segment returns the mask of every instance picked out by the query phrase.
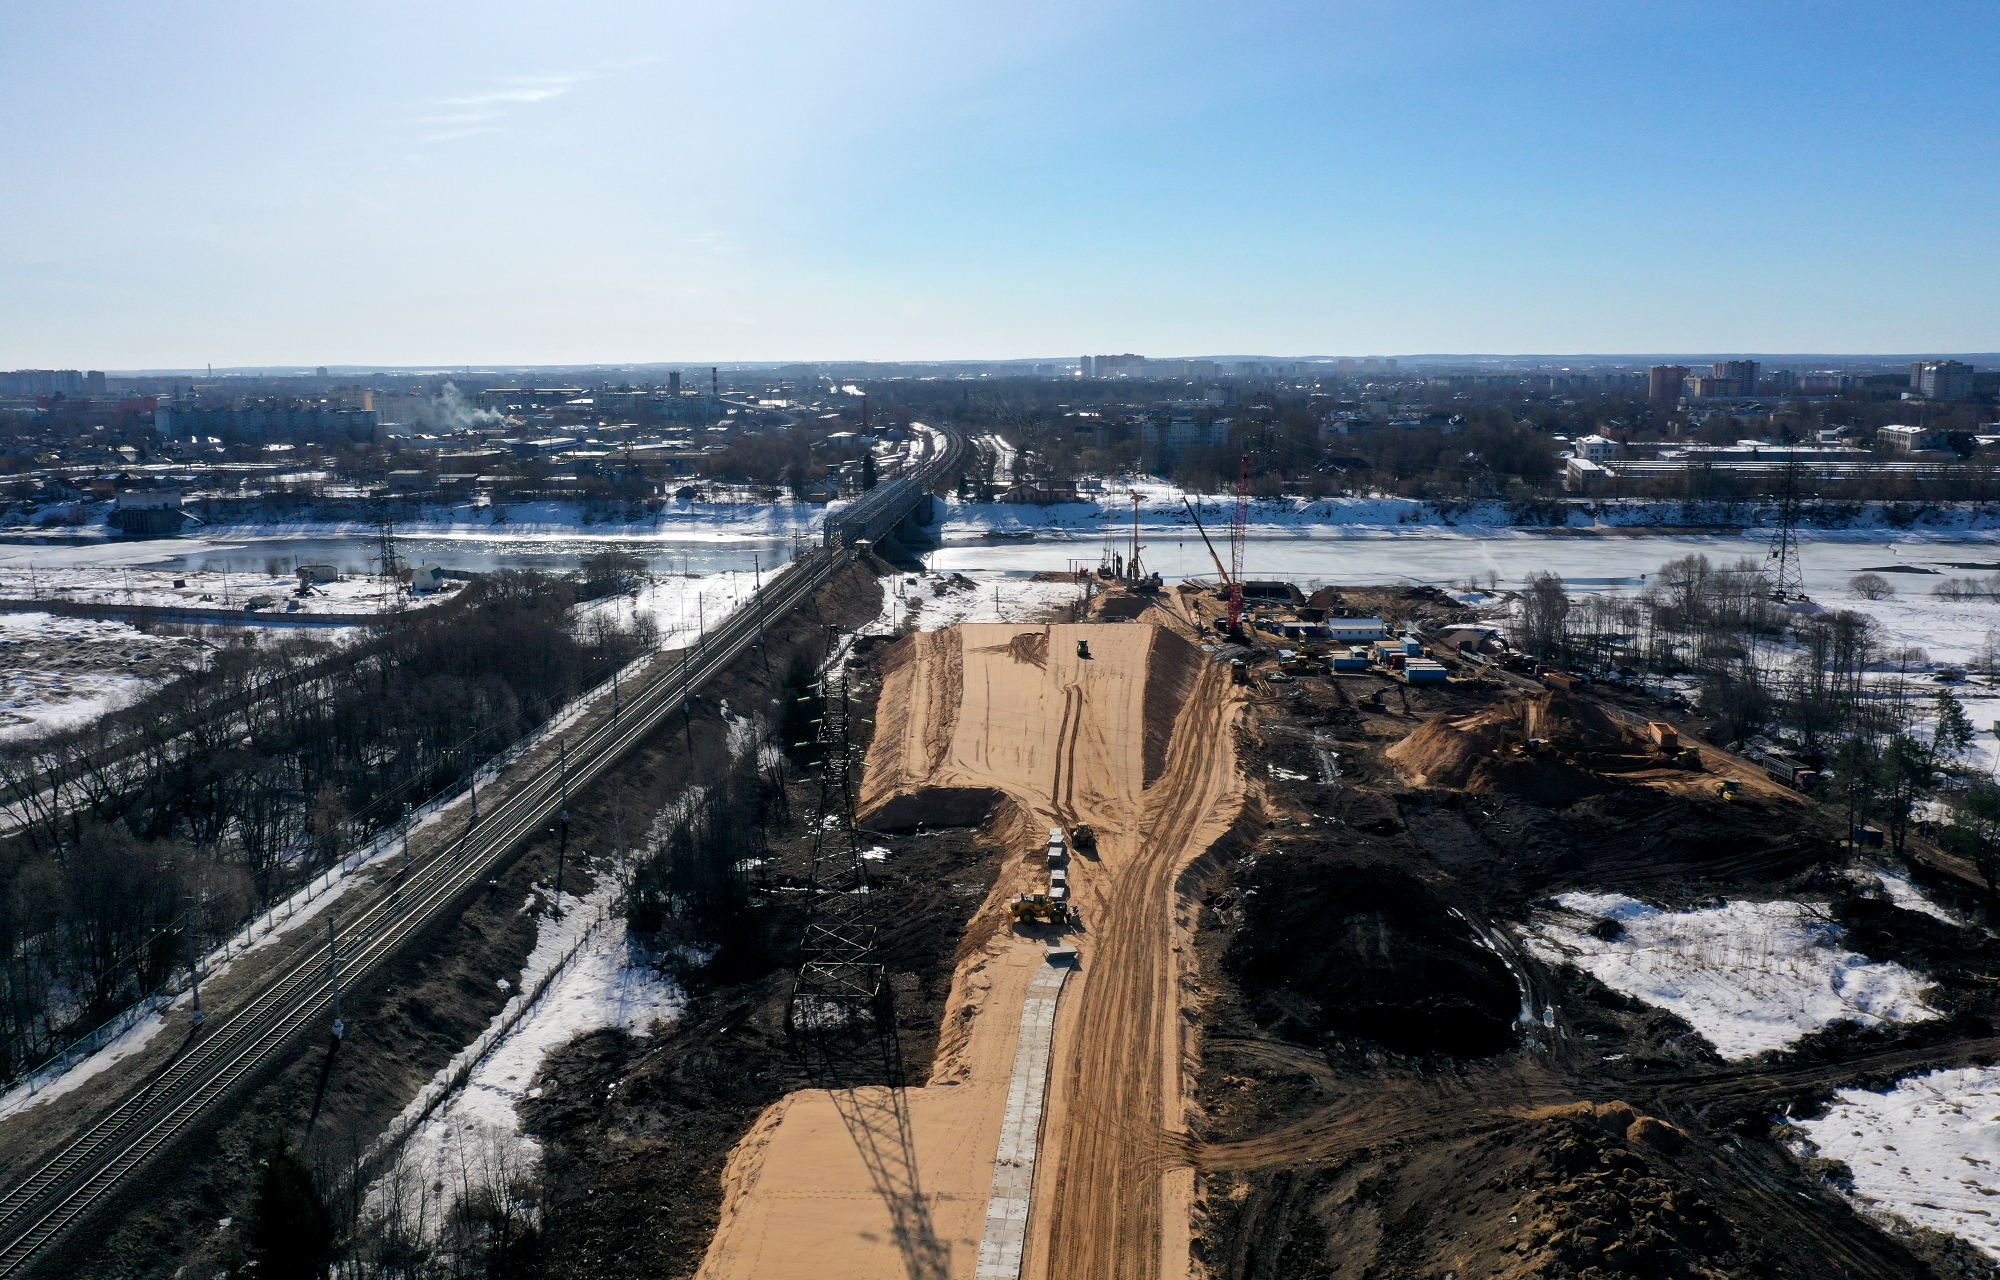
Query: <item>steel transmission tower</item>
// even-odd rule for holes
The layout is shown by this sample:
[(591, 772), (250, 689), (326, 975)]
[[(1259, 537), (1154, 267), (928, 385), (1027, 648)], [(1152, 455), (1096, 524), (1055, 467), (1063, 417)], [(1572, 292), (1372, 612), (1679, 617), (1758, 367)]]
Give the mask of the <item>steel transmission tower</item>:
[(901, 1085), (901, 1064), (891, 989), (876, 950), (879, 923), (855, 814), (856, 760), (845, 681), (829, 674), (817, 686), (824, 711), (816, 741), (821, 753), (819, 801), (815, 815), (808, 915), (801, 943), (801, 960), (788, 1013), (792, 1031), (800, 1043), (808, 1076), (824, 1088), (853, 1085), (857, 1073), (887, 1072), (889, 1085)]
[(1805, 598), (1802, 567), (1797, 532), (1803, 464), (1793, 458), (1783, 469), (1777, 494), (1778, 504), (1776, 526), (1773, 532), (1768, 557), (1772, 564), (1774, 598), (1781, 600)]

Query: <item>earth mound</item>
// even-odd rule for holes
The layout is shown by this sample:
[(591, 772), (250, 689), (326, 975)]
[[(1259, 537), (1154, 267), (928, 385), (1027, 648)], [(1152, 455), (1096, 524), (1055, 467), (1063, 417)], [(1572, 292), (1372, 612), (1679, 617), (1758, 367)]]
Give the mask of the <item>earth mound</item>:
[(1434, 716), (1384, 753), (1415, 785), (1478, 793), (1508, 793), (1546, 801), (1574, 800), (1605, 791), (1610, 785), (1592, 772), (1593, 766), (1615, 770), (1649, 758), (1648, 745), (1639, 733), (1627, 728), (1591, 701), (1563, 691), (1550, 691), (1505, 700), (1470, 716)]

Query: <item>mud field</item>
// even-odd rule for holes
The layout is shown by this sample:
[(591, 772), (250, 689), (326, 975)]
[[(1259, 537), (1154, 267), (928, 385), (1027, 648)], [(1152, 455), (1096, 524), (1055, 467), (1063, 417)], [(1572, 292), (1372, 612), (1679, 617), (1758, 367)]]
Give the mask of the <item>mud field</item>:
[[(1347, 676), (1270, 684), (1259, 674), (1258, 745), (1244, 761), (1261, 778), (1271, 825), (1253, 850), (1205, 883), (1199, 931), (1203, 1048), (1193, 1162), (1200, 1171), (1196, 1273), (1242, 1280), (1311, 1277), (1992, 1276), (1996, 1268), (1963, 1242), (1859, 1216), (1839, 1194), (1838, 1171), (1809, 1167), (1783, 1143), (1786, 1119), (1819, 1114), (1836, 1087), (1886, 1083), (1916, 1070), (1994, 1060), (1996, 946), (1986, 934), (1896, 906), (1847, 871), (1836, 822), (1703, 743), (1700, 771), (1661, 767), (1628, 715), (1589, 699), (1509, 687), (1397, 687), (1382, 711), (1356, 705), (1384, 680)], [(1807, 900), (1841, 927), (1841, 946), (1928, 974), (1934, 1019), (1859, 1029), (1838, 1023), (1780, 1050), (1728, 1063), (1682, 1018), (1613, 991), (1574, 967), (1545, 963), (1516, 941), (1556, 893), (1626, 893), (1671, 909), (1738, 899)], [(1726, 804), (1712, 790), (1720, 775), (1742, 776), (1745, 798)], [(1505, 745), (1533, 735), (1553, 746), (1532, 758)], [(1944, 900), (1970, 904), (1964, 885), (1934, 884)]]

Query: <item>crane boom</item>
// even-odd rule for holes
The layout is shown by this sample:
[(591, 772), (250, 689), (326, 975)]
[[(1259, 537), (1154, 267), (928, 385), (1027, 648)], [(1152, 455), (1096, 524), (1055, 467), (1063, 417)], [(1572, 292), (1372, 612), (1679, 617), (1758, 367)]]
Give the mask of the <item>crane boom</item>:
[(1199, 518), (1198, 513), (1184, 496), (1183, 503), (1188, 510), (1199, 533), (1217, 569), (1225, 589), (1231, 584), (1232, 580), (1228, 571), (1223, 565)]
[(1240, 634), (1243, 608), (1243, 563), (1247, 533), (1249, 490), (1249, 457), (1247, 453), (1242, 456), (1237, 491), (1237, 499), (1231, 531), (1232, 557), (1232, 571), (1230, 577), (1229, 620), (1232, 633)]

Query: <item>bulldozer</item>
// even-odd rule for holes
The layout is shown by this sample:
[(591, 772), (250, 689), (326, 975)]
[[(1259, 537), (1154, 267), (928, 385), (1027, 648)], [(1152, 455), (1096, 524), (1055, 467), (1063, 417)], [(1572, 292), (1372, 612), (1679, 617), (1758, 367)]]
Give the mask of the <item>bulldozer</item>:
[(1732, 778), (1726, 778), (1716, 783), (1716, 794), (1718, 798), (1727, 801), (1733, 801), (1739, 797), (1741, 784), (1739, 780)]
[(1095, 855), (1097, 847), (1097, 839), (1093, 828), (1087, 824), (1077, 824), (1069, 829), (1070, 846), (1082, 854)]
[(1070, 923), (1072, 918), (1070, 906), (1066, 901), (1057, 899), (1047, 894), (1025, 894), (1013, 898), (1008, 905), (1010, 918), (1017, 923), (1049, 924), (1062, 925)]

